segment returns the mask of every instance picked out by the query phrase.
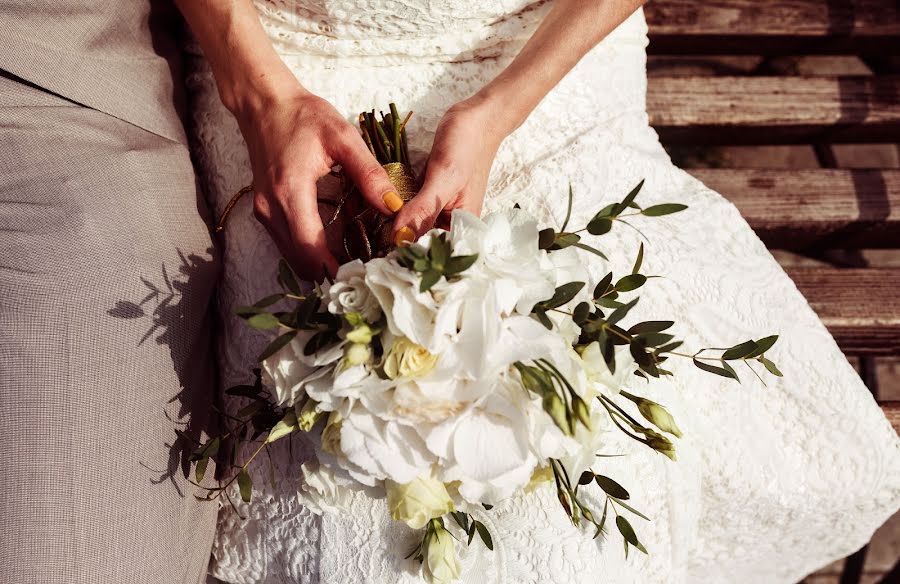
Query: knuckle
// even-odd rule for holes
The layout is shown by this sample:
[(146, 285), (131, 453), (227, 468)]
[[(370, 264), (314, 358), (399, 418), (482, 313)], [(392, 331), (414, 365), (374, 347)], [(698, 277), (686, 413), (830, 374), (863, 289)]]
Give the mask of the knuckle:
[(270, 222), (272, 215), (272, 204), (268, 196), (264, 193), (255, 193), (253, 200), (253, 212), (254, 216), (260, 223), (267, 224)]

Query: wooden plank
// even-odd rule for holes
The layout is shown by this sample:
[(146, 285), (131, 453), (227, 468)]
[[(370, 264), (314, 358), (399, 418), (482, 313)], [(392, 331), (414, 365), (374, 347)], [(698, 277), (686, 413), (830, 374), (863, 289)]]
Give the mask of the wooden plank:
[(879, 402), (879, 405), (887, 418), (896, 432), (900, 435), (900, 402), (896, 401), (890, 401), (886, 402)]
[(900, 5), (894, 0), (782, 0), (767, 2), (756, 0), (654, 0), (645, 4), (644, 11), (649, 27), (650, 42), (648, 51), (655, 54), (808, 54), (812, 53), (835, 54), (857, 53), (883, 55), (900, 53)]
[(894, 142), (900, 134), (900, 76), (863, 77), (851, 76), (830, 78), (808, 77), (654, 77), (649, 80), (647, 106), (651, 122), (665, 144), (757, 144), (827, 142)]
[(730, 169), (695, 169), (687, 171), (733, 202), (769, 248), (800, 250), (812, 248), (900, 248), (900, 171), (814, 169), (810, 170)]
[(845, 352), (857, 354), (900, 354), (900, 269), (885, 268), (876, 269), (792, 268), (786, 271)]

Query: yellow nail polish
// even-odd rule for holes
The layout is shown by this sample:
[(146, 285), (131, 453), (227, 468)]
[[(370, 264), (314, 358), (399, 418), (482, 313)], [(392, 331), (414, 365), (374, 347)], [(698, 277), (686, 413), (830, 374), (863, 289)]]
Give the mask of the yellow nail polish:
[(403, 207), (404, 203), (403, 201), (395, 191), (387, 191), (383, 196), (383, 201), (390, 211), (396, 213)]
[(396, 233), (394, 239), (395, 246), (400, 246), (406, 243), (413, 241), (415, 238), (415, 233), (408, 227), (404, 226), (399, 229)]

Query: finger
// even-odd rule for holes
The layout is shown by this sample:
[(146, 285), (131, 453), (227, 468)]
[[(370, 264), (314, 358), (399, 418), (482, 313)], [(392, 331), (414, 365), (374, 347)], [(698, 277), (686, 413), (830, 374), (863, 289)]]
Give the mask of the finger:
[(368, 203), (384, 215), (392, 216), (402, 208), (404, 203), (391, 182), (386, 171), (378, 162), (368, 149), (363, 140), (355, 131), (351, 134), (333, 155), (350, 177)]
[(271, 205), (265, 197), (256, 207), (269, 206), (267, 225), (284, 257), (295, 271), (302, 279), (312, 281), (321, 281), (325, 275), (333, 275), (337, 269), (337, 262), (327, 246), (325, 231), (320, 218), (316, 201), (315, 179), (309, 178), (298, 182), (297, 186), (278, 197), (279, 204)]
[(450, 167), (441, 163), (434, 164), (430, 163), (427, 167), (425, 181), (419, 193), (400, 210), (394, 222), (393, 230), (395, 243), (399, 245), (400, 240), (410, 240), (422, 235), (434, 225), (440, 214), (450, 202), (456, 198), (461, 189), (460, 180), (457, 173)]

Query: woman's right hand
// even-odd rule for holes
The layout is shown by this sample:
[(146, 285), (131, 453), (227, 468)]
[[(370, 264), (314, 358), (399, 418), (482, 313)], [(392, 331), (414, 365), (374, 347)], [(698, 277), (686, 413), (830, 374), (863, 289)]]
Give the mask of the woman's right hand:
[(302, 279), (319, 281), (327, 274), (333, 276), (337, 268), (337, 262), (327, 246), (324, 228), (318, 211), (316, 182), (338, 163), (346, 171), (369, 204), (384, 215), (393, 216), (403, 205), (385, 171), (370, 152), (357, 129), (343, 118), (330, 103), (298, 87), (297, 91), (265, 102), (236, 116), (248, 148), (253, 174), (254, 214), (270, 233), (285, 258)]

